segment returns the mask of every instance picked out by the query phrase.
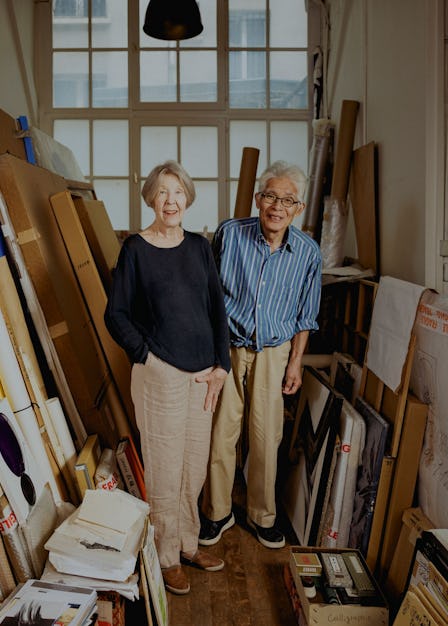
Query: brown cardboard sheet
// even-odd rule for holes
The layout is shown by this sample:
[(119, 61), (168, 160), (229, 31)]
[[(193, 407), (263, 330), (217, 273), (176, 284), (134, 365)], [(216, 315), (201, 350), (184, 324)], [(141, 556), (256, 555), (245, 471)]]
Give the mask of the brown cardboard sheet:
[[(69, 191), (64, 191), (51, 196), (50, 202), (57, 220), (63, 239), (87, 306), (107, 362), (122, 399), (128, 421), (133, 418), (133, 405), (130, 393), (130, 383), (131, 369), (129, 360), (125, 353), (112, 338), (105, 325), (104, 314), (107, 302), (107, 297), (94, 260), (92, 255), (71, 195)], [(119, 428), (120, 434), (125, 435), (129, 431), (125, 416), (117, 415), (116, 420), (120, 419)]]
[(0, 109), (0, 153), (8, 152), (26, 161), (26, 153), (23, 139), (19, 138), (18, 135), (20, 131), (17, 121), (2, 109)]
[(92, 255), (94, 259), (106, 293), (108, 292), (111, 283), (112, 271), (116, 263), (120, 249), (120, 244), (117, 236), (113, 228), (105, 206), (103, 202), (99, 200), (89, 200), (72, 194), (73, 201)]

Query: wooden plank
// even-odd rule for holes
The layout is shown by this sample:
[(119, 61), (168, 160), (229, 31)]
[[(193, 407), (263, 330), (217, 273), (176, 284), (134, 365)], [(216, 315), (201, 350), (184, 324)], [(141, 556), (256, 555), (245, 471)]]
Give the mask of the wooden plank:
[(373, 269), (376, 275), (379, 274), (379, 250), (378, 223), (376, 201), (376, 150), (374, 142), (370, 143), (353, 151), (353, 157), (350, 187), (350, 198), (353, 212), (359, 261), (363, 268)]

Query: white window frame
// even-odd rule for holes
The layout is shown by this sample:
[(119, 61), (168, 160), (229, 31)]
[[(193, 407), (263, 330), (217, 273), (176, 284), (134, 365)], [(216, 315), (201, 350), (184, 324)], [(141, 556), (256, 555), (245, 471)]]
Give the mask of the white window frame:
[[(53, 135), (53, 123), (55, 119), (79, 119), (92, 121), (96, 119), (125, 119), (129, 121), (129, 231), (135, 231), (143, 226), (140, 222), (140, 190), (141, 186), (140, 165), (140, 128), (149, 123), (159, 125), (198, 125), (217, 126), (219, 153), (218, 162), (218, 221), (230, 217), (233, 210), (230, 206), (230, 185), (235, 182), (235, 178), (231, 178), (229, 172), (229, 123), (234, 120), (261, 120), (269, 124), (276, 121), (306, 121), (309, 126), (309, 143), (312, 138), (311, 126), (313, 107), (313, 53), (320, 42), (320, 6), (315, 2), (307, 2), (309, 22), (308, 37), (308, 110), (288, 109), (277, 110), (269, 109), (230, 109), (227, 105), (227, 62), (228, 38), (226, 14), (228, 7), (227, 1), (217, 0), (217, 28), (218, 62), (218, 77), (225, 77), (218, 84), (217, 103), (139, 103), (139, 29), (138, 2), (128, 0), (129, 107), (121, 109), (102, 109), (94, 108), (72, 109), (52, 109), (52, 29), (51, 2), (35, 3), (36, 19), (35, 57), (36, 61), (36, 81), (39, 103), (38, 125), (46, 133)], [(90, 144), (90, 161), (93, 162), (92, 148)], [(267, 77), (267, 91), (269, 88), (269, 77)]]

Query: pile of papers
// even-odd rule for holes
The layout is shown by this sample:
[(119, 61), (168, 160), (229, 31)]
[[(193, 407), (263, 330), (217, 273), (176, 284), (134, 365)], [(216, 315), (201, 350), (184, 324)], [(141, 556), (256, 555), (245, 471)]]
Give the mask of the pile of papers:
[(96, 609), (97, 595), (96, 591), (89, 588), (77, 587), (54, 583), (49, 583), (33, 579), (29, 579), (15, 590), (2, 605), (0, 609), (0, 625), (7, 626), (26, 624), (38, 624), (42, 626), (50, 626), (54, 624), (60, 624), (66, 626), (83, 626), (91, 623), (91, 618)]
[(134, 573), (146, 520), (149, 513), (149, 504), (119, 489), (111, 491), (104, 490), (86, 490), (82, 503), (54, 532), (44, 546), (49, 552), (49, 561), (58, 572), (113, 581), (126, 581)]

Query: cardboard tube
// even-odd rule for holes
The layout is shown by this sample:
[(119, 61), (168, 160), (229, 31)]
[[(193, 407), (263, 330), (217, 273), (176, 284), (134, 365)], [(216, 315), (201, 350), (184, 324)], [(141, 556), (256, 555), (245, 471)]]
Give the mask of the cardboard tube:
[(244, 147), (243, 149), (237, 193), (234, 212), (234, 218), (250, 217), (251, 209), (254, 191), (259, 154), (259, 149), (251, 147)]
[(360, 102), (352, 100), (343, 100), (342, 105), (339, 128), (331, 189), (331, 196), (338, 200), (346, 200), (348, 189), (350, 170), (350, 164), (352, 153), (357, 114)]

